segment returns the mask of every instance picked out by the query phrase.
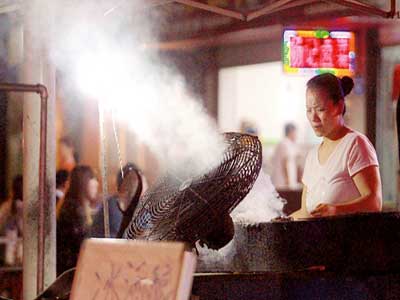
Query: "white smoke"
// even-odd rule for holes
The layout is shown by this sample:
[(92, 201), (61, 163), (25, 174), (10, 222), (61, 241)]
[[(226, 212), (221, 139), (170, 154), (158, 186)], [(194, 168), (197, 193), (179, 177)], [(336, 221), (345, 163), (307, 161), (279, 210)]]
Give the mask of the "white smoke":
[(33, 37), (48, 48), (51, 59), (63, 76), (78, 87), (79, 92), (84, 94), (89, 98), (99, 100), (107, 110), (113, 112), (119, 122), (123, 122), (156, 154), (160, 164), (165, 170), (178, 172), (180, 176), (191, 177), (202, 174), (219, 162), (225, 146), (216, 126), (203, 109), (198, 99), (188, 93), (182, 76), (160, 59), (154, 51), (147, 50), (143, 47), (145, 42), (154, 42), (158, 36), (157, 28), (163, 27), (163, 16), (145, 7), (146, 1), (108, 1), (88, 0), (54, 1), (35, 0), (25, 8), (29, 17), (27, 21)]
[(249, 193), (232, 212), (231, 216), (235, 222), (239, 223), (254, 224), (263, 222), (267, 222), (275, 218), (283, 215), (283, 208), (286, 203), (286, 200), (280, 197), (272, 183), (269, 175), (265, 174), (263, 170), (261, 170), (259, 175), (255, 182), (253, 187)]
[(243, 229), (250, 225), (268, 222), (277, 217), (284, 216), (283, 208), (287, 201), (280, 197), (272, 183), (270, 178), (262, 169), (252, 189), (249, 193), (236, 208), (232, 211), (231, 216), (235, 225), (235, 235), (232, 241), (222, 248), (218, 250), (214, 250), (197, 246), (199, 253), (198, 272), (230, 271), (239, 270), (247, 270), (246, 261), (242, 261), (240, 257), (243, 253), (243, 246), (248, 242), (247, 231)]

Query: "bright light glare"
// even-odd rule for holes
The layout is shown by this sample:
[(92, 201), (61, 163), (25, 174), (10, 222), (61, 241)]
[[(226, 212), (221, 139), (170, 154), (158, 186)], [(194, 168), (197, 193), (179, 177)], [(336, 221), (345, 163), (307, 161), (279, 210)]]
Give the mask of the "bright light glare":
[[(77, 62), (76, 75), (79, 89), (89, 97), (100, 102), (104, 109), (113, 112), (116, 120), (121, 123), (129, 126), (137, 135), (141, 141), (151, 146), (153, 152), (161, 159), (165, 169), (171, 170), (184, 176), (196, 176), (217, 165), (223, 152), (225, 145), (212, 122), (203, 111), (201, 105), (187, 94), (182, 78), (178, 77), (163, 76), (162, 67), (155, 68), (149, 60), (139, 59), (140, 55), (124, 55), (124, 52), (105, 48), (100, 51), (81, 56)], [(188, 170), (187, 165), (192, 165)]]
[(126, 60), (121, 54), (110, 51), (105, 51), (88, 54), (80, 56), (77, 62), (76, 75), (78, 86), (84, 93), (93, 98), (104, 103), (106, 107), (112, 108), (121, 104), (119, 102), (129, 97), (129, 87), (132, 82), (132, 75), (129, 74), (129, 68), (127, 68)]
[(111, 49), (104, 49), (104, 50), (80, 56), (76, 64), (76, 75), (78, 88), (86, 95), (92, 99), (101, 102), (105, 109), (113, 112), (118, 121), (128, 123), (131, 128), (143, 133), (146, 129), (146, 117), (156, 110), (156, 101), (159, 96), (153, 88), (149, 88), (148, 84), (143, 82), (144, 65), (137, 61), (133, 61), (133, 57)]

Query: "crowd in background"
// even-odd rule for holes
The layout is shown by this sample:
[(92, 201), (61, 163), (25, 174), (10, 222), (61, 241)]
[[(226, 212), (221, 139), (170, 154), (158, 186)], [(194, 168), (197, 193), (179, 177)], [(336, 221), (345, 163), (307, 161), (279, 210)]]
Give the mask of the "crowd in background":
[[(102, 196), (99, 192), (99, 183), (93, 168), (87, 165), (81, 165), (70, 140), (62, 137), (58, 145), (58, 169), (56, 173), (56, 207), (57, 229), (57, 273), (59, 274), (75, 266), (81, 244), (86, 237), (105, 237), (104, 223), (103, 198), (108, 202), (110, 229), (110, 237), (118, 237), (119, 232), (124, 213), (129, 206), (132, 199), (142, 193), (147, 187), (146, 180), (139, 168), (133, 163), (126, 164), (123, 169), (119, 171), (116, 177), (117, 194)], [(22, 263), (22, 228), (23, 224), (22, 207), (23, 191), (22, 176), (18, 174), (13, 181), (11, 198), (0, 204), (0, 265), (16, 265)]]

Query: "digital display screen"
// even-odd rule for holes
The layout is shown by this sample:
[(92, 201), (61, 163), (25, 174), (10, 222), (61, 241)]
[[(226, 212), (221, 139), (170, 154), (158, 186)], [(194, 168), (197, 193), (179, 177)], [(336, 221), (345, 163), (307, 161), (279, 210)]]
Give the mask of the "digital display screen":
[(355, 68), (355, 40), (353, 32), (343, 31), (309, 30), (285, 30), (283, 40), (283, 62), (285, 73), (314, 75), (328, 72), (340, 77), (346, 75), (350, 76), (354, 74)]

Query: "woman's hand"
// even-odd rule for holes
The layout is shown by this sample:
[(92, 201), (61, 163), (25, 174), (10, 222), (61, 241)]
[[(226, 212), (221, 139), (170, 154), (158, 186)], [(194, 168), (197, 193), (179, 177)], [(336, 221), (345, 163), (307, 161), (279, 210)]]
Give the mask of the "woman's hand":
[(337, 214), (337, 207), (334, 205), (322, 203), (321, 203), (317, 205), (317, 206), (310, 214), (314, 217), (320, 217), (333, 216)]

